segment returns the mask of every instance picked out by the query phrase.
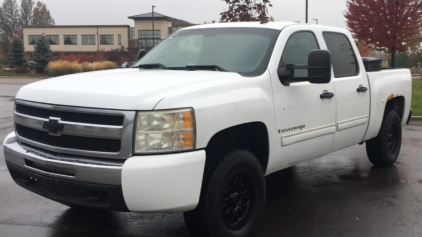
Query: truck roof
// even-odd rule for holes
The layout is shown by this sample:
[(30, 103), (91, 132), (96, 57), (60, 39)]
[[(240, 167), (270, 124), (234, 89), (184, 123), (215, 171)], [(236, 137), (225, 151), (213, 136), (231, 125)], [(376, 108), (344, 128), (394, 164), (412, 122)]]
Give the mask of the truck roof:
[(292, 25), (308, 25), (320, 30), (327, 31), (341, 32), (347, 34), (350, 32), (347, 29), (322, 25), (318, 25), (296, 22), (280, 21), (282, 22), (271, 22), (263, 24), (259, 22), (237, 22), (219, 23), (205, 24), (188, 27), (181, 30), (188, 29), (194, 29), (215, 28), (219, 28), (240, 27), (244, 27), (263, 28), (281, 30), (286, 27)]
[(254, 27), (276, 29), (280, 30), (289, 25), (299, 24), (303, 24), (302, 23), (294, 22), (271, 22), (263, 24), (259, 22), (229, 22), (227, 23), (219, 23), (205, 24), (189, 27), (189, 29), (210, 28), (216, 28), (237, 27)]

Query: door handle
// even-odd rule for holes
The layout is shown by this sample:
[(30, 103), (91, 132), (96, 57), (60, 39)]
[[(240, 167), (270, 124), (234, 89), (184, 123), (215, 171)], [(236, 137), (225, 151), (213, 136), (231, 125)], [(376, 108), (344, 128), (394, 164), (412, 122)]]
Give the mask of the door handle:
[(359, 85), (358, 89), (357, 87), (357, 92), (366, 92), (368, 89), (367, 88), (362, 86), (363, 85)]
[(329, 92), (325, 90), (320, 96), (321, 99), (329, 99), (334, 97), (334, 93)]

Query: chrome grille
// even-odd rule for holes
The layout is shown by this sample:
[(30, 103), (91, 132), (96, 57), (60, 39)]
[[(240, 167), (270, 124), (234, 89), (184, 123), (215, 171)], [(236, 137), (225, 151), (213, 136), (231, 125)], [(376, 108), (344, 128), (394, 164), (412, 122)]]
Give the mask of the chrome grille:
[(120, 152), (120, 145), (121, 141), (118, 139), (110, 139), (98, 138), (75, 136), (69, 135), (53, 136), (49, 135), (48, 132), (35, 129), (16, 124), (16, 133), (20, 136), (33, 141), (52, 146), (57, 147), (74, 149), (83, 150), (105, 152)]
[[(130, 157), (132, 152), (133, 127), (135, 116), (135, 111), (120, 111), (84, 108), (44, 104), (25, 101), (17, 100), (15, 114), (15, 128), (19, 141), (43, 149), (55, 152), (69, 154), (105, 158), (125, 159)], [(56, 126), (49, 126), (52, 124)]]
[(58, 111), (40, 108), (32, 107), (20, 104), (16, 104), (16, 112), (23, 114), (42, 118), (57, 117), (61, 118), (61, 120), (65, 121), (81, 123), (98, 124), (103, 125), (107, 125), (122, 126), (123, 124), (124, 116), (120, 115), (105, 115), (84, 113), (70, 112), (62, 111)]

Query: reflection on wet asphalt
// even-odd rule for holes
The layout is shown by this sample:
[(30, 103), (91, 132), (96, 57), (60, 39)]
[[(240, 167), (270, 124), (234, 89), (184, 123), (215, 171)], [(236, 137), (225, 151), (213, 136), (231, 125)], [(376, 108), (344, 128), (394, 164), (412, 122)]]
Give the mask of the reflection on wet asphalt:
[[(339, 236), (416, 236), (422, 236), (422, 127), (408, 126), (404, 128), (402, 152), (395, 166), (388, 168), (374, 168), (366, 158), (365, 147), (356, 145), (323, 157), (273, 174), (267, 177), (267, 196), (266, 205), (258, 231), (257, 236), (316, 237)], [(0, 150), (0, 236), (47, 236), (51, 237), (78, 236), (189, 236), (183, 222), (182, 213), (164, 214), (119, 213), (114, 212), (73, 209), (34, 194), (21, 188), (14, 183), (5, 166), (2, 147)], [(8, 96), (13, 96), (21, 85), (0, 85), (0, 137), (1, 141), (13, 128), (13, 103)]]

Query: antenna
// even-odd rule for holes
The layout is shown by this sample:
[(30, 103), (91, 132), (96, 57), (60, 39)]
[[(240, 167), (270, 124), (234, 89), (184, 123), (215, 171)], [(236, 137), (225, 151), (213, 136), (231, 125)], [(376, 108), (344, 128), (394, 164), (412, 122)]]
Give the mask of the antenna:
[(264, 24), (268, 23), (268, 17), (266, 16), (264, 16), (261, 21), (260, 24)]

